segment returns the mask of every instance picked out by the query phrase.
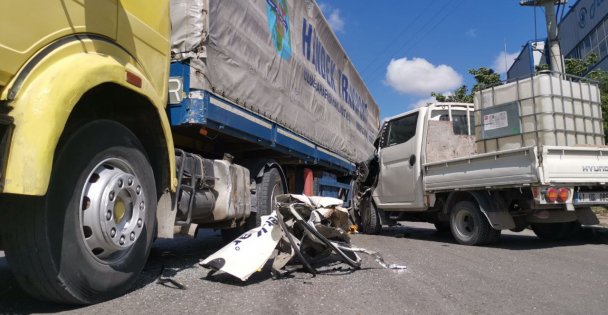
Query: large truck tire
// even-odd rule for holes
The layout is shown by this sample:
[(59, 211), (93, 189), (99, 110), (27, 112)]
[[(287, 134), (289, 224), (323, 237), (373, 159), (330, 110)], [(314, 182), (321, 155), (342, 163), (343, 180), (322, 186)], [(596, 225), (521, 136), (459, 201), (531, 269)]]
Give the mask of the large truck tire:
[(378, 211), (372, 201), (370, 197), (367, 196), (362, 198), (359, 207), (359, 211), (360, 221), (359, 228), (360, 232), (365, 234), (376, 235), (380, 233), (382, 227), (379, 216)]
[(276, 196), (285, 193), (285, 189), (281, 175), (278, 169), (273, 167), (264, 171), (263, 175), (256, 180), (256, 198), (254, 199), (256, 203), (257, 212), (252, 212), (244, 224), (236, 228), (224, 229), (221, 230), (222, 239), (226, 244), (234, 240), (244, 233), (251, 229), (261, 225), (261, 216), (268, 215), (277, 209), (274, 200)]
[(88, 123), (79, 129), (66, 141), (56, 156), (48, 193), (43, 197), (5, 196), (8, 200), (10, 214), (3, 230), (8, 262), (16, 278), (23, 289), (39, 299), (66, 304), (92, 304), (120, 296), (132, 286), (146, 263), (153, 239), (156, 213), (156, 191), (153, 171), (140, 143), (131, 131), (119, 123), (105, 120)]
[(493, 229), (490, 224), (477, 205), (470, 201), (460, 201), (453, 206), (450, 216), (450, 226), (452, 234), (458, 243), (466, 245), (481, 245), (493, 243), (498, 240), (501, 231)]
[(265, 171), (263, 175), (256, 185), (257, 203), (257, 212), (255, 215), (255, 226), (261, 226), (261, 216), (269, 215), (274, 210), (278, 209), (275, 203), (275, 197), (286, 192), (279, 170), (273, 167)]
[(573, 222), (557, 223), (537, 223), (531, 224), (531, 228), (538, 238), (545, 241), (556, 241), (565, 239), (571, 236), (579, 229), (580, 225), (577, 220)]

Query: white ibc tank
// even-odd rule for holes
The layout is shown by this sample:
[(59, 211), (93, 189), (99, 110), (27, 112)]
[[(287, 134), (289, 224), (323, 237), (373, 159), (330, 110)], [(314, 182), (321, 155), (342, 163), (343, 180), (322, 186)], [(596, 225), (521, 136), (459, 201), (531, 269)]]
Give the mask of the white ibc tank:
[(487, 89), (476, 93), (474, 99), (477, 143), (477, 152), (493, 152), (535, 145), (555, 145), (562, 146), (585, 145), (604, 145), (604, 135), (602, 119), (600, 93), (597, 85), (570, 78), (564, 78), (550, 74), (542, 74), (536, 76)]

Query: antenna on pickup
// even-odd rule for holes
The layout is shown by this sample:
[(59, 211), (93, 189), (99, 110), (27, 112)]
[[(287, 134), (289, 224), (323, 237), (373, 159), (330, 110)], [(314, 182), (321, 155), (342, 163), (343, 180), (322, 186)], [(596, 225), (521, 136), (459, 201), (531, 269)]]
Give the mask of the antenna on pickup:
[(547, 37), (549, 46), (551, 71), (563, 74), (565, 68), (563, 56), (561, 53), (559, 42), (559, 33), (555, 11), (555, 4), (561, 5), (566, 4), (567, 0), (521, 0), (519, 5), (526, 6), (544, 6), (547, 28)]

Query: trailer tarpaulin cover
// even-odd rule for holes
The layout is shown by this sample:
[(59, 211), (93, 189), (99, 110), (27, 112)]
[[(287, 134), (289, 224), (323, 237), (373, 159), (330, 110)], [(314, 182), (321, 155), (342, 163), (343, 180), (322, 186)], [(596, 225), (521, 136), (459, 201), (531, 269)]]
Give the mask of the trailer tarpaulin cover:
[(171, 4), (173, 54), (175, 60), (189, 60), (191, 67), (190, 88), (210, 91), (222, 96), (243, 107), (258, 113), (276, 122), (326, 148), (352, 161), (365, 160), (373, 150), (372, 143), (379, 127), (379, 109), (369, 92), (314, 1), (268, 0), (234, 1), (206, 0), (172, 0)]

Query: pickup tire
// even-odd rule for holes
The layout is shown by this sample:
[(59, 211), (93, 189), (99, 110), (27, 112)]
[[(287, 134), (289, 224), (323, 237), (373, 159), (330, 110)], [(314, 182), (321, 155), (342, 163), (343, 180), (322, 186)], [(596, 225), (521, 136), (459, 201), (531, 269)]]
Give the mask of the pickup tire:
[(577, 231), (581, 224), (576, 221), (572, 222), (558, 223), (537, 223), (531, 224), (531, 228), (536, 235), (542, 240), (547, 241), (556, 241), (565, 239), (573, 235)]
[(15, 197), (8, 201), (11, 221), (4, 229), (7, 256), (11, 269), (23, 289), (39, 299), (68, 304), (92, 304), (120, 296), (132, 286), (146, 263), (154, 235), (156, 211), (156, 190), (153, 171), (140, 143), (134, 134), (121, 124), (106, 119), (86, 124), (68, 137), (56, 155), (47, 196), (41, 197)]
[(458, 243), (466, 245), (480, 245), (493, 243), (498, 240), (501, 231), (493, 229), (484, 215), (476, 204), (470, 201), (460, 201), (453, 206), (450, 216), (450, 226), (452, 234)]
[(359, 230), (365, 234), (376, 235), (380, 233), (382, 227), (379, 216), (378, 212), (370, 197), (368, 196), (362, 198), (359, 207), (359, 213), (360, 219)]

